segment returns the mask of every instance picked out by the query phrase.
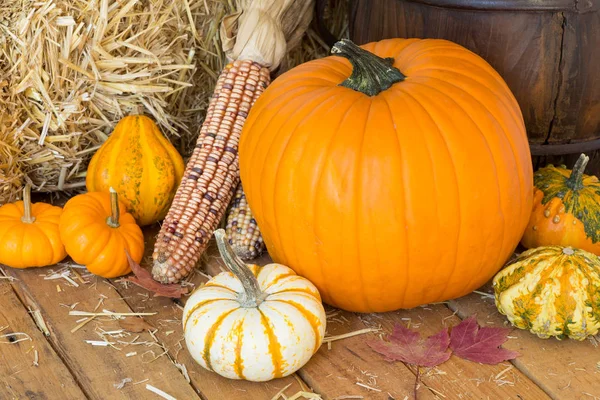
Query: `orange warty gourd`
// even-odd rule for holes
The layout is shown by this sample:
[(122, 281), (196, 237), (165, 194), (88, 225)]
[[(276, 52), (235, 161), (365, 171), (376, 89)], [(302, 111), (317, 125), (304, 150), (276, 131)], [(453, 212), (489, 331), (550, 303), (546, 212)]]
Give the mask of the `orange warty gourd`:
[(119, 201), (117, 193), (111, 188), (110, 193), (100, 192), (90, 192), (73, 197), (65, 204), (59, 225), (60, 235), (68, 253), (75, 262), (85, 266), (91, 273), (106, 278), (113, 278), (128, 274), (131, 270), (126, 255), (126, 249), (136, 263), (140, 263), (144, 250), (144, 239), (142, 231), (131, 214), (119, 211), (125, 209), (124, 204)]
[(58, 224), (63, 208), (40, 202), (31, 204), (30, 191), (30, 185), (24, 187), (23, 200), (12, 203), (7, 203), (0, 207), (0, 263), (15, 268), (43, 267), (54, 264), (64, 259), (67, 255), (59, 234)]
[(525, 248), (535, 248), (545, 246), (556, 246), (573, 247), (600, 255), (600, 182), (597, 177), (583, 174), (590, 157), (582, 153), (573, 169), (569, 170), (564, 166), (557, 167), (549, 165), (536, 171), (534, 178), (534, 199), (533, 208), (528, 225), (523, 236), (521, 243)]
[(127, 209), (141, 226), (150, 225), (163, 219), (167, 213), (182, 177), (185, 166), (182, 157), (161, 132), (152, 119), (142, 115), (130, 115), (121, 119), (107, 140), (93, 156), (88, 168), (86, 178), (86, 186), (89, 192), (99, 191), (108, 193), (110, 186), (114, 188)]
[(490, 279), (510, 257), (525, 229), (532, 208), (533, 174), (528, 142), (519, 105), (500, 75), (479, 56), (456, 44), (445, 40), (391, 39), (358, 47), (345, 39), (332, 47), (332, 56), (302, 64), (277, 78), (254, 104), (242, 133), (239, 147), (241, 180), (251, 209), (254, 214), (268, 250), (274, 261), (288, 266), (315, 284), (327, 304), (358, 312), (381, 312), (455, 298), (469, 293)]

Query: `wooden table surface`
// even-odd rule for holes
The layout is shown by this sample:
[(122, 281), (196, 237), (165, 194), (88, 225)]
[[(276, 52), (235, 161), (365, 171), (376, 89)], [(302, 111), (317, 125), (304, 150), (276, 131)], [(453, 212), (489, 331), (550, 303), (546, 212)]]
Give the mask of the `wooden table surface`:
[[(356, 314), (328, 308), (327, 338), (370, 328), (374, 331), (326, 343), (302, 369), (292, 376), (264, 383), (257, 383), (229, 380), (205, 370), (195, 363), (186, 350), (181, 325), (182, 307), (185, 301), (154, 297), (143, 289), (118, 279), (106, 280), (92, 275), (67, 263), (39, 269), (18, 270), (2, 266), (0, 279), (0, 399), (162, 399), (151, 391), (157, 389), (177, 399), (230, 400), (341, 399), (412, 400), (416, 370), (400, 362), (392, 363), (386, 361), (366, 345), (365, 339), (388, 334), (395, 323), (408, 324), (425, 336), (435, 333), (444, 327), (456, 325), (461, 319), (476, 314), (481, 326), (506, 326), (506, 320), (495, 308), (492, 297), (477, 293), (453, 301), (382, 314)], [(418, 391), (419, 399), (509, 399), (532, 400), (542, 399), (589, 400), (600, 399), (600, 352), (596, 338), (578, 342), (570, 340), (540, 339), (525, 331), (513, 329), (505, 346), (521, 354), (516, 360), (495, 365), (482, 365), (452, 356), (449, 361), (435, 368), (422, 370), (422, 383)], [(116, 318), (104, 316), (88, 317), (69, 314), (74, 310), (87, 312), (152, 313), (143, 317), (155, 330), (136, 333), (123, 330)], [(198, 286), (224, 267), (212, 245), (203, 259), (203, 266), (190, 278), (190, 285)], [(148, 233), (146, 265), (152, 248), (153, 229)], [(257, 262), (262, 265), (270, 261), (267, 255)], [(489, 293), (489, 287), (480, 290)]]

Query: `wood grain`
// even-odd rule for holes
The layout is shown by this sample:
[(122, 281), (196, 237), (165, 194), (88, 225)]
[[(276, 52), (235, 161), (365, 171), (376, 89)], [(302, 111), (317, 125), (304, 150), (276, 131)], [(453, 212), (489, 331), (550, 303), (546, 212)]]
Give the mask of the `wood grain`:
[[(79, 283), (79, 287), (70, 286), (65, 280), (44, 280), (44, 275), (49, 274), (50, 268), (34, 269), (23, 270), (7, 269), (6, 273), (19, 280), (12, 283), (22, 302), (26, 304), (33, 310), (39, 310), (45, 320), (50, 332), (49, 340), (76, 379), (88, 398), (101, 400), (108, 399), (149, 399), (155, 396), (144, 387), (149, 384), (179, 399), (200, 399), (198, 395), (173, 363), (166, 356), (159, 356), (163, 351), (149, 334), (144, 332), (121, 337), (107, 337), (120, 350), (110, 347), (93, 346), (85, 340), (103, 340), (98, 334), (102, 330), (109, 332), (121, 330), (117, 321), (109, 317), (98, 317), (73, 333), (71, 331), (82, 317), (68, 315), (71, 309), (91, 312), (101, 300), (102, 302), (98, 310), (106, 309), (115, 312), (133, 312), (107, 280), (91, 277), (88, 284)], [(125, 379), (132, 379), (121, 389), (115, 388)], [(54, 398), (67, 398), (57, 392)], [(141, 343), (128, 345), (118, 341)], [(125, 355), (136, 352), (132, 357)], [(60, 293), (56, 287), (60, 285)]]
[(586, 1), (580, 2), (576, 0), (546, 0), (542, 1), (536, 0), (513, 0), (509, 1), (503, 0), (409, 0), (412, 2), (425, 4), (439, 7), (458, 8), (481, 10), (489, 11), (492, 10), (511, 10), (534, 11), (559, 11), (586, 12), (597, 9), (599, 3), (592, 1)]
[[(452, 355), (448, 361), (433, 369), (426, 370), (422, 378), (425, 385), (444, 395), (449, 399), (532, 399), (550, 399), (547, 395), (533, 382), (516, 368), (511, 368), (511, 364), (507, 362), (496, 365), (486, 365), (464, 360)], [(391, 331), (393, 324), (400, 323), (410, 327), (425, 337), (435, 334), (445, 327), (456, 326), (461, 320), (442, 304), (436, 304), (380, 315), (367, 315), (363, 319), (369, 320), (369, 324), (380, 323), (387, 331)]]
[[(345, 398), (342, 396), (362, 396), (366, 399), (381, 400), (413, 398), (414, 385), (416, 377), (413, 372), (400, 362), (392, 363), (385, 361), (383, 357), (379, 355), (369, 348), (365, 341), (379, 337), (374, 333), (369, 333), (333, 342), (330, 351), (325, 343), (307, 365), (300, 371), (300, 375), (318, 392), (325, 395), (325, 399)], [(328, 319), (327, 335), (338, 335), (363, 329), (368, 327), (357, 314), (340, 311)], [(420, 399), (432, 399), (436, 396), (425, 387), (421, 387), (418, 393)], [(373, 389), (367, 388), (359, 384), (365, 385)]]
[[(362, 396), (366, 399), (379, 400), (396, 399), (403, 399), (407, 396), (412, 397), (415, 375), (401, 363), (392, 364), (386, 362), (369, 348), (365, 343), (365, 339), (374, 334), (367, 334), (334, 342), (330, 351), (325, 343), (313, 357), (298, 373), (303, 380), (315, 392), (321, 395), (324, 400), (330, 400), (347, 396)], [(357, 315), (351, 313), (341, 312), (332, 319), (328, 318), (326, 335), (336, 335), (366, 328)], [(214, 276), (224, 269), (224, 265), (219, 257), (215, 246), (211, 245), (206, 255), (206, 272)], [(255, 264), (262, 265), (272, 262), (267, 254), (257, 260), (253, 260)], [(434, 398), (430, 392), (423, 390), (421, 399), (429, 399)], [(356, 383), (361, 383), (372, 387), (377, 390), (368, 389)], [(372, 376), (376, 376), (375, 381), (370, 380)]]
[[(131, 284), (124, 285), (116, 280), (112, 280), (115, 286), (127, 304), (136, 312), (156, 312), (156, 315), (143, 318), (158, 330), (155, 335), (168, 351), (170, 356), (177, 362), (185, 366), (189, 375), (191, 382), (203, 399), (214, 400), (242, 398), (246, 400), (259, 400), (270, 399), (285, 387), (290, 385), (283, 393), (289, 397), (303, 389), (297, 379), (292, 376), (263, 383), (259, 383), (227, 379), (203, 368), (193, 360), (185, 345), (181, 321), (182, 315), (182, 308), (187, 297), (181, 301), (160, 297), (155, 297), (144, 289)], [(213, 242), (205, 254), (202, 269), (216, 273), (220, 272), (217, 256), (218, 252)], [(145, 261), (151, 262), (151, 255), (156, 229), (153, 227), (146, 230), (145, 235), (147, 240)], [(200, 274), (194, 274), (189, 281), (197, 287), (208, 280)]]
[[(505, 347), (519, 352), (520, 356), (512, 363), (554, 399), (587, 399), (600, 398), (600, 376), (598, 372), (598, 362), (600, 362), (600, 350), (589, 341), (580, 342), (572, 340), (541, 339), (527, 331), (515, 329), (509, 335), (515, 338), (508, 341)], [(472, 294), (449, 303), (450, 307), (463, 317), (476, 314), (481, 325), (490, 326), (509, 326), (506, 318), (497, 311), (493, 299), (483, 297), (477, 294)]]
[(600, 12), (580, 14), (563, 13), (564, 23), (564, 33), (558, 85), (559, 90), (556, 101), (556, 114), (548, 139), (548, 143), (563, 143), (573, 141), (581, 141), (600, 136)]
[[(530, 142), (537, 145), (574, 143), (600, 138), (600, 26), (600, 0), (573, 1), (569, 0), (540, 1), (530, 0), (505, 1), (501, 0), (351, 0), (349, 28), (351, 39), (360, 44), (394, 37), (441, 38), (456, 42), (475, 52), (490, 63), (504, 79), (514, 94), (521, 108)], [(600, 169), (589, 169), (593, 174), (600, 173)], [(540, 160), (534, 157), (534, 164)]]
[[(19, 300), (7, 280), (0, 280), (0, 336), (0, 365), (0, 399), (47, 399), (54, 398), (60, 393), (64, 398), (73, 399), (86, 399), (84, 394), (69, 371), (47, 341), (43, 334), (35, 324), (28, 311)], [(15, 341), (26, 337), (22, 335), (9, 336), (16, 332), (27, 334), (31, 340)], [(38, 355), (38, 365), (34, 365), (36, 350)]]

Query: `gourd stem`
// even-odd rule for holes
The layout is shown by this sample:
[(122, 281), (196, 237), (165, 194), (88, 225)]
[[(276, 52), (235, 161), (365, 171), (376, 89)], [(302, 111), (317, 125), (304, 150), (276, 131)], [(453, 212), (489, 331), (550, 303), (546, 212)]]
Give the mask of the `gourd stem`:
[(121, 225), (119, 224), (120, 216), (120, 212), (118, 200), (118, 194), (111, 186), (110, 191), (111, 212), (111, 216), (107, 218), (107, 225), (113, 228), (117, 228)]
[(393, 66), (394, 58), (382, 58), (359, 47), (351, 41), (346, 39), (343, 39), (334, 44), (331, 50), (331, 54), (338, 55), (347, 58), (352, 65), (353, 69), (351, 75), (339, 85), (346, 87), (370, 96), (374, 96), (389, 88), (394, 84), (403, 80), (407, 77)]
[(24, 214), (21, 218), (22, 223), (31, 223), (35, 222), (36, 218), (31, 215), (31, 186), (28, 182), (23, 190), (23, 198)]
[(589, 157), (584, 154), (581, 154), (575, 165), (572, 170), (570, 177), (566, 181), (566, 186), (573, 190), (581, 190), (583, 187), (583, 174), (586, 167), (589, 161)]
[(246, 265), (234, 252), (226, 238), (225, 229), (217, 229), (214, 233), (219, 251), (226, 265), (240, 281), (244, 289), (240, 303), (244, 307), (256, 307), (263, 301), (263, 294), (260, 289), (258, 281), (250, 269)]

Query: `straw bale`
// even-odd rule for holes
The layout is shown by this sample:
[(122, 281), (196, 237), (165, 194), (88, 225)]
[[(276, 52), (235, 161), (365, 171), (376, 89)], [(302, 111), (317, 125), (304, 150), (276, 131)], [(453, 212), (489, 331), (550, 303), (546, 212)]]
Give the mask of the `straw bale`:
[[(65, 191), (68, 195), (85, 189), (85, 172), (91, 156), (108, 137), (119, 119), (130, 113), (143, 113), (153, 117), (163, 132), (185, 157), (191, 153), (208, 101), (219, 73), (226, 62), (218, 35), (220, 23), (224, 16), (235, 11), (235, 0), (13, 0), (0, 4), (0, 204), (16, 199), (24, 181), (31, 181), (35, 190), (45, 192)], [(310, 29), (300, 44), (286, 58), (278, 73), (307, 60), (327, 55), (328, 48)], [(346, 0), (333, 0), (328, 19), (331, 31), (340, 38), (347, 33)]]

